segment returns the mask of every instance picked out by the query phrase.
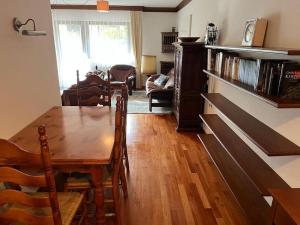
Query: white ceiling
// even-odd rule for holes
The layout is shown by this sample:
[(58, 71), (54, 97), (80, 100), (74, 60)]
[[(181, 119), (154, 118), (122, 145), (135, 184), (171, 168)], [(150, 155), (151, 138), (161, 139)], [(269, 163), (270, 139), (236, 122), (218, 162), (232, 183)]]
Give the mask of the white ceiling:
[[(135, 6), (156, 7), (175, 7), (182, 1), (180, 0), (109, 0), (110, 4), (112, 5), (116, 5)], [(49, 1), (53, 4), (86, 4), (95, 5), (96, 1), (97, 0), (51, 0)]]

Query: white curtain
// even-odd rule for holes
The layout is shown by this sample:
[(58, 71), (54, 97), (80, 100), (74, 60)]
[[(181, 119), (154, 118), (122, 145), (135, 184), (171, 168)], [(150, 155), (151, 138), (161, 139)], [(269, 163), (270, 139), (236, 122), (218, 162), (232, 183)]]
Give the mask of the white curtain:
[(142, 51), (142, 12), (140, 11), (132, 11), (131, 14), (131, 30), (132, 36), (131, 34), (132, 44), (133, 53), (135, 58), (136, 76), (136, 84), (137, 88), (141, 88), (143, 86), (142, 81), (143, 81), (141, 73), (141, 69)]
[(81, 79), (84, 79), (85, 74), (90, 71), (95, 69), (96, 65), (101, 70), (105, 71), (115, 64), (125, 64), (134, 65), (135, 61), (132, 48), (130, 21), (130, 12), (118, 12), (100, 13), (96, 11), (91, 11), (57, 10), (53, 10), (52, 14), (58, 67), (60, 84), (60, 89), (66, 89), (76, 82), (76, 70), (79, 70)]

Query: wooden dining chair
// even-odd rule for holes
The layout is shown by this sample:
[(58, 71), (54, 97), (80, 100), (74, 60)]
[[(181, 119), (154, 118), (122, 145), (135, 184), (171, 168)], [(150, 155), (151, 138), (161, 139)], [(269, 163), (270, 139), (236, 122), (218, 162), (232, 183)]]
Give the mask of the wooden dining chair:
[(79, 79), (79, 73), (77, 70), (77, 87), (76, 85), (77, 93), (77, 98), (78, 106), (95, 106), (99, 105), (106, 106), (111, 106), (111, 91), (110, 80), (110, 76), (108, 73), (108, 78), (107, 80), (103, 80), (100, 76), (92, 74), (88, 76), (85, 80), (81, 81)]
[(127, 116), (128, 98), (128, 88), (126, 84), (122, 85), (122, 97), (124, 104), (123, 103), (122, 118), (122, 136), (123, 134), (122, 141), (123, 154), (123, 158), (125, 162), (126, 168), (128, 173), (130, 173), (129, 162), (128, 154), (127, 149)]
[(128, 88), (127, 84), (124, 82), (112, 82), (111, 85), (112, 89), (119, 92), (121, 95), (124, 102), (122, 112), (122, 135), (123, 135), (122, 139), (123, 155), (124, 162), (128, 173), (130, 173), (129, 162), (128, 154), (127, 149), (127, 138), (126, 140), (127, 132), (127, 117), (128, 99), (129, 97)]
[[(118, 225), (122, 225), (121, 213), (119, 185), (121, 181), (121, 185), (123, 192), (124, 198), (127, 198), (128, 194), (127, 189), (127, 183), (125, 175), (125, 171), (123, 161), (123, 149), (122, 145), (123, 141), (123, 131), (122, 126), (123, 120), (122, 111), (124, 107), (124, 102), (119, 95), (117, 99), (115, 119), (115, 139), (113, 149), (113, 155), (111, 164), (106, 167), (104, 173), (104, 178), (103, 185), (105, 189), (112, 191), (112, 199), (108, 198), (105, 200), (105, 204), (109, 205), (113, 204), (114, 212), (112, 213), (105, 213), (105, 217), (115, 217)], [(81, 176), (83, 175), (77, 176), (76, 175), (68, 177), (65, 187), (65, 191), (76, 191), (80, 190), (84, 191), (88, 191), (92, 188), (89, 175)]]
[[(6, 188), (0, 191), (0, 224), (10, 225), (13, 224), (38, 225), (70, 225), (80, 207), (83, 207), (82, 214), (78, 224), (88, 224), (86, 216), (87, 212), (84, 193), (57, 193), (48, 144), (45, 126), (38, 127), (41, 153), (37, 154), (27, 152), (11, 142), (6, 140), (0, 139), (0, 183), (11, 184), (14, 185), (6, 185)], [(46, 188), (47, 192), (24, 192), (21, 187), (26, 186), (32, 188), (34, 187), (39, 188), (41, 187)], [(25, 172), (33, 169), (43, 170), (38, 175), (34, 175), (30, 172)]]

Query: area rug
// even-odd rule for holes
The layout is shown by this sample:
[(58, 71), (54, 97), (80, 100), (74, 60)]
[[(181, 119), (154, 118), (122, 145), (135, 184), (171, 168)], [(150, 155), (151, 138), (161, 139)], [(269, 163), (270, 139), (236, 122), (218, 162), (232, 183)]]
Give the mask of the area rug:
[[(149, 101), (145, 91), (133, 91), (133, 92), (132, 96), (129, 96), (128, 107), (128, 113), (131, 114), (171, 114), (172, 112), (172, 108), (170, 107), (154, 107), (152, 108), (152, 112), (149, 111)], [(116, 102), (116, 94), (115, 94), (112, 99), (112, 106), (115, 106)], [(154, 103), (157, 100), (153, 100)]]

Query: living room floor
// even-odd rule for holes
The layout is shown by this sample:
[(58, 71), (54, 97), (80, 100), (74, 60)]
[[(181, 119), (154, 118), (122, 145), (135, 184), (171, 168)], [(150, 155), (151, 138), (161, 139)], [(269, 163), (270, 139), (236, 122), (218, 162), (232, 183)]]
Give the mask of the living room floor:
[(175, 120), (173, 115), (161, 115), (129, 114), (127, 134), (131, 173), (128, 180), (128, 191), (129, 195), (128, 199), (122, 202), (124, 219), (124, 224), (129, 225), (224, 225), (247, 225), (246, 220), (236, 201), (219, 174), (216, 168), (210, 159), (204, 148), (197, 139), (196, 133), (177, 133), (175, 130)]
[[(129, 95), (128, 104), (128, 114), (168, 114), (172, 113), (172, 108), (170, 107), (153, 107), (152, 112), (149, 111), (149, 99), (146, 95), (146, 91), (142, 90), (137, 90), (132, 92), (134, 93), (130, 96)], [(116, 103), (116, 96), (118, 95), (114, 95), (112, 98), (112, 106), (114, 107)], [(157, 100), (153, 100), (153, 102), (157, 102)]]

